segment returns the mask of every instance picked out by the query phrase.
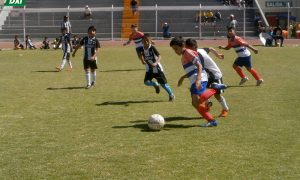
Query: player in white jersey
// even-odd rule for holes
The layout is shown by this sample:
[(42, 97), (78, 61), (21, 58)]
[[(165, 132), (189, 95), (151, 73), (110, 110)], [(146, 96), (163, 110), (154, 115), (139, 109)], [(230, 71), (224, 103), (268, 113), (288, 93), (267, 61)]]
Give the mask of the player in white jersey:
[(62, 47), (63, 53), (62, 61), (61, 65), (56, 67), (57, 70), (59, 71), (63, 70), (66, 63), (67, 61), (68, 63), (71, 71), (72, 69), (72, 63), (70, 58), (70, 54), (72, 51), (72, 47), (69, 34), (68, 35), (67, 30), (68, 29), (64, 28), (62, 30), (62, 36), (61, 34), (60, 39), (57, 46), (58, 47), (59, 47), (61, 43)]
[[(211, 51), (216, 56), (221, 59), (225, 59), (223, 54), (219, 54), (216, 50), (212, 48), (208, 48), (198, 49), (197, 41), (191, 38), (190, 38), (185, 41), (185, 44), (186, 48), (191, 49), (198, 52), (199, 58), (201, 62), (201, 63), (208, 75), (208, 79), (207, 88), (211, 88), (212, 83), (217, 83), (219, 84), (223, 83), (222, 80), (222, 72), (214, 61), (208, 54)], [(228, 114), (229, 108), (224, 97), (220, 94), (224, 92), (224, 90), (218, 90), (216, 94), (214, 96), (218, 101), (221, 105), (223, 109), (219, 117), (226, 117)], [(208, 106), (210, 106), (213, 104), (209, 101)]]

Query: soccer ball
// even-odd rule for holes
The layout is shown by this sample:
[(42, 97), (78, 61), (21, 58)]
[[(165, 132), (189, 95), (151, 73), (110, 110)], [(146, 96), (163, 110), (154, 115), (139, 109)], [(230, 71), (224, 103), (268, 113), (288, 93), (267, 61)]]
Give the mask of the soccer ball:
[(164, 119), (161, 115), (157, 114), (154, 114), (150, 116), (148, 120), (148, 127), (152, 130), (159, 130), (163, 128), (165, 124), (165, 120)]

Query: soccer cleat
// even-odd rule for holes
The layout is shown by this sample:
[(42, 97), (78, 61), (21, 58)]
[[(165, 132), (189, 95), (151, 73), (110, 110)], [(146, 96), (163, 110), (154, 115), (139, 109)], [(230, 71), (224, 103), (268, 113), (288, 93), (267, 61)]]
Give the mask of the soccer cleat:
[(95, 87), (96, 82), (94, 80), (91, 84), (92, 87)]
[(211, 87), (214, 89), (218, 90), (222, 90), (227, 88), (227, 85), (224, 84), (212, 83)]
[(227, 117), (228, 115), (228, 110), (224, 110), (224, 108), (219, 116), (220, 117)]
[(55, 68), (59, 71), (63, 70), (58, 66)]
[(160, 89), (159, 85), (155, 86), (154, 86), (156, 93), (159, 94), (160, 93)]
[(200, 127), (216, 127), (218, 125), (218, 121), (216, 120), (211, 120), (213, 121), (208, 121), (208, 122), (200, 125)]
[(92, 86), (88, 84), (85, 88), (86, 89), (90, 89), (91, 87)]
[(240, 85), (241, 85), (248, 81), (249, 80), (248, 77), (244, 77), (246, 78), (242, 78), (239, 84)]
[(257, 81), (256, 86), (259, 86), (265, 81), (262, 79), (258, 80)]
[(169, 102), (173, 102), (175, 99), (175, 95), (173, 94), (169, 96)]

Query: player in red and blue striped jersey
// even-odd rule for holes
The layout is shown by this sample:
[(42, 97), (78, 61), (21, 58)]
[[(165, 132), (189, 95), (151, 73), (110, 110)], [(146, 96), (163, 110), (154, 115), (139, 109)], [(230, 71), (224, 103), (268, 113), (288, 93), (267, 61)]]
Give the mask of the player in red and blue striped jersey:
[[(88, 89), (93, 86), (95, 86), (96, 80), (96, 69), (98, 69), (97, 64), (97, 54), (99, 50), (100, 46), (100, 44), (97, 38), (96, 37), (96, 29), (94, 26), (90, 26), (88, 29), (88, 36), (84, 37), (80, 42), (79, 45), (76, 46), (74, 51), (72, 55), (74, 58), (78, 49), (82, 46), (84, 47), (84, 51), (83, 56), (84, 54), (83, 62), (85, 73), (86, 80), (87, 82), (86, 89)], [(93, 77), (93, 81), (91, 81), (91, 73)]]
[(181, 55), (181, 59), (182, 65), (186, 73), (186, 74), (181, 77), (178, 82), (178, 86), (181, 86), (185, 78), (189, 78), (191, 84), (190, 89), (192, 100), (192, 104), (194, 107), (208, 122), (200, 126), (203, 127), (213, 127), (218, 125), (218, 121), (210, 114), (206, 106), (206, 102), (212, 95), (216, 94), (217, 90), (226, 88), (226, 86), (222, 84), (213, 83), (212, 86), (213, 89), (206, 90), (207, 84), (208, 79), (207, 74), (201, 64), (198, 53), (192, 50), (185, 48), (184, 44), (184, 40), (181, 38), (173, 38), (170, 43), (170, 45), (177, 55)]
[(131, 41), (134, 41), (136, 48), (136, 52), (138, 56), (138, 58), (142, 61), (143, 46), (142, 39), (144, 35), (144, 33), (142, 33), (142, 32), (138, 30), (138, 26), (136, 24), (132, 24), (131, 26), (131, 30), (132, 32), (129, 37), (129, 40), (122, 45), (125, 46), (129, 44), (130, 44)]
[(233, 65), (233, 67), (240, 77), (242, 78), (239, 84), (240, 85), (244, 84), (247, 80), (248, 82), (248, 77), (243, 73), (242, 68), (244, 65), (246, 68), (252, 75), (256, 80), (257, 81), (256, 85), (259, 86), (263, 83), (263, 79), (261, 77), (253, 67), (252, 69), (251, 55), (250, 51), (247, 48), (251, 49), (256, 55), (259, 51), (249, 44), (243, 39), (241, 37), (237, 36), (235, 31), (233, 28), (229, 28), (228, 30), (228, 34), (229, 40), (228, 38), (228, 43), (227, 47), (219, 46), (220, 49), (228, 50), (232, 48), (234, 48), (234, 49), (238, 56)]

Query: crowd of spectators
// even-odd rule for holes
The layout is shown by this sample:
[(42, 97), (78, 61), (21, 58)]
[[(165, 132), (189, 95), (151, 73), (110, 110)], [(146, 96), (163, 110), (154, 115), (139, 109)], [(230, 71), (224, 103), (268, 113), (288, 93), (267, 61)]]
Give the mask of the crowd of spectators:
[(223, 5), (226, 6), (233, 6), (231, 5), (236, 6), (242, 7), (244, 4), (247, 8), (247, 6), (251, 6), (253, 4), (253, 0), (221, 0)]

